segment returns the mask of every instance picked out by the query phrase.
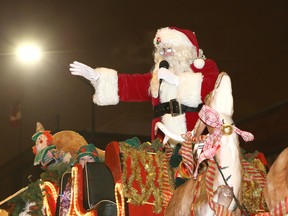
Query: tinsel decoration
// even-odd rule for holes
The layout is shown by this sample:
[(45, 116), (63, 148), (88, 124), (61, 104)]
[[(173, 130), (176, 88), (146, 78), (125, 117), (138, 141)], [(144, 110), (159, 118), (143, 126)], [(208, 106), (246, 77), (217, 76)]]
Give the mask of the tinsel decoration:
[[(164, 162), (163, 162), (165, 154), (160, 151), (152, 154), (145, 151), (136, 149), (130, 146), (125, 143), (120, 143), (120, 146), (122, 154), (123, 171), (122, 178), (123, 190), (124, 196), (128, 199), (131, 204), (138, 205), (143, 205), (149, 202), (153, 202), (153, 211), (156, 213), (160, 213), (163, 209), (162, 193), (161, 189), (163, 185)], [(173, 182), (173, 176), (171, 172), (170, 173), (171, 181), (168, 182)], [(171, 187), (173, 188), (173, 183), (171, 183)]]
[[(263, 193), (263, 189), (261, 187), (257, 182), (252, 180), (246, 181), (244, 180), (243, 183), (242, 195), (243, 199), (243, 205), (247, 208), (248, 212), (255, 214), (255, 213), (268, 211), (268, 208), (264, 199)], [(247, 173), (244, 172), (244, 179), (245, 179), (248, 179), (252, 177)]]
[[(263, 212), (268, 211), (268, 208), (264, 198), (263, 189), (263, 182), (259, 181), (259, 177), (263, 176), (263, 179), (266, 179), (267, 173), (266, 174), (266, 169), (264, 165), (259, 159), (250, 157), (249, 160), (250, 168), (245, 165), (245, 167), (242, 161), (242, 164), (244, 169), (243, 178), (242, 196), (243, 200), (243, 204), (247, 209), (250, 213), (255, 214), (259, 212)], [(254, 154), (250, 154), (251, 157)], [(247, 159), (247, 154), (246, 157)]]

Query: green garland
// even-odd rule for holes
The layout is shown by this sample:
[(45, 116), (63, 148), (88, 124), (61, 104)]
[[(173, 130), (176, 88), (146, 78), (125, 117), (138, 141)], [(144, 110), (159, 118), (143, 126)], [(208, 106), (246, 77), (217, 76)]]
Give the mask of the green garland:
[(48, 181), (53, 183), (58, 186), (60, 186), (61, 179), (63, 174), (68, 171), (71, 171), (71, 166), (68, 164), (61, 162), (49, 169), (42, 173), (41, 173), (40, 177), (42, 180), (43, 181)]
[(34, 182), (31, 181), (31, 182), (28, 186), (27, 190), (12, 199), (9, 203), (12, 207), (11, 212), (12, 216), (18, 216), (24, 210), (27, 203), (35, 202), (35, 206), (29, 208), (32, 210), (29, 212), (31, 215), (35, 215), (39, 216), (43, 215), (42, 211), (43, 203), (43, 194), (41, 189), (40, 186), (44, 181), (48, 181), (53, 183), (58, 186), (60, 185), (62, 175), (67, 171), (71, 170), (71, 169), (70, 165), (64, 163), (60, 163), (58, 164), (52, 168), (45, 170), (45, 172), (41, 173), (40, 176), (41, 180), (39, 179)]
[(30, 203), (34, 202), (35, 206), (32, 207), (34, 208), (30, 208), (29, 214), (34, 215), (41, 216), (43, 215), (42, 211), (43, 203), (43, 196), (41, 188), (40, 189), (41, 180), (36, 180), (35, 182), (31, 182), (28, 186), (27, 190), (15, 197), (11, 200), (9, 201), (9, 205), (13, 206), (12, 209), (12, 216), (18, 216), (24, 209), (26, 205), (26, 203)]

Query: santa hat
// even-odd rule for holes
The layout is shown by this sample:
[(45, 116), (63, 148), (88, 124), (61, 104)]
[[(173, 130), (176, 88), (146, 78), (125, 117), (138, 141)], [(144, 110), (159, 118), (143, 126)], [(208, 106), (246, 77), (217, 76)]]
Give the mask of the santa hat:
[(201, 69), (203, 68), (205, 63), (203, 59), (199, 58), (199, 48), (197, 39), (195, 33), (189, 30), (175, 27), (165, 27), (167, 28), (162, 28), (158, 30), (155, 37), (153, 41), (154, 45), (155, 46), (156, 46), (162, 43), (164, 44), (168, 44), (172, 46), (180, 46), (195, 47), (196, 49), (197, 56), (198, 58), (194, 60), (193, 64), (197, 69)]

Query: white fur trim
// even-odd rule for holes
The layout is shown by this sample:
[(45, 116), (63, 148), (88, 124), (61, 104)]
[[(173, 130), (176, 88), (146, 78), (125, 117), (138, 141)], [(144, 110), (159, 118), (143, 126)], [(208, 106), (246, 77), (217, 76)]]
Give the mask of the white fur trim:
[(176, 86), (172, 84), (170, 84), (164, 80), (163, 80), (161, 85), (160, 88), (160, 102), (162, 103), (170, 101), (171, 99), (175, 99), (177, 96), (178, 86)]
[(201, 95), (201, 88), (203, 79), (203, 75), (200, 73), (184, 72), (186, 73), (179, 74), (179, 86), (177, 94), (177, 100), (181, 103), (185, 105), (193, 107), (197, 107), (201, 102), (202, 104)]
[(166, 27), (167, 28), (162, 28), (158, 30), (154, 39), (153, 42), (156, 47), (158, 38), (162, 41), (160, 43), (167, 45), (168, 47), (171, 46), (171, 47), (178, 46), (183, 46), (190, 47), (194, 46), (191, 42), (186, 35), (181, 32), (177, 30)]
[(100, 106), (109, 105), (115, 105), (119, 103), (118, 88), (118, 80), (117, 71), (113, 70), (114, 69), (102, 68), (96, 68), (95, 71), (99, 72), (100, 76), (98, 80), (96, 81), (91, 81), (91, 82), (95, 89), (95, 93), (93, 97), (93, 102)]
[(196, 61), (195, 59), (193, 63), (194, 65), (197, 69), (202, 69), (204, 67), (205, 63), (206, 62), (202, 59), (196, 59)]
[(185, 114), (180, 114), (182, 115), (172, 117), (171, 114), (165, 114), (162, 118), (163, 125), (164, 124), (167, 128), (168, 130), (175, 134), (180, 136), (181, 135), (186, 133), (187, 131), (186, 122), (186, 118)]

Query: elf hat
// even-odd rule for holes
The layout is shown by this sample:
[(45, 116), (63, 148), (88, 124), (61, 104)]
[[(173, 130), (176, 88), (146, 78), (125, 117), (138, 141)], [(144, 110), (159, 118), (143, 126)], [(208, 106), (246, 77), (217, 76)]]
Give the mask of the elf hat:
[[(173, 47), (174, 46), (178, 46), (195, 47), (196, 49), (197, 57), (201, 57), (199, 55), (199, 47), (197, 39), (195, 33), (189, 30), (175, 27), (166, 27), (158, 30), (155, 37), (153, 41), (154, 45), (155, 46), (156, 46), (162, 43), (164, 44), (168, 44)], [(199, 69), (203, 68), (205, 63), (203, 59), (197, 58), (193, 63), (196, 68)]]
[(99, 162), (99, 158), (98, 153), (96, 148), (93, 144), (89, 143), (91, 144), (85, 145), (81, 147), (80, 148), (77, 153), (77, 162), (79, 162), (80, 158), (84, 156), (90, 156), (96, 161), (94, 162)]
[[(45, 130), (43, 126), (40, 122), (37, 122), (36, 125), (36, 133), (32, 136), (32, 140), (35, 141), (36, 141), (39, 136), (45, 132)], [(48, 130), (47, 132), (49, 132)]]

